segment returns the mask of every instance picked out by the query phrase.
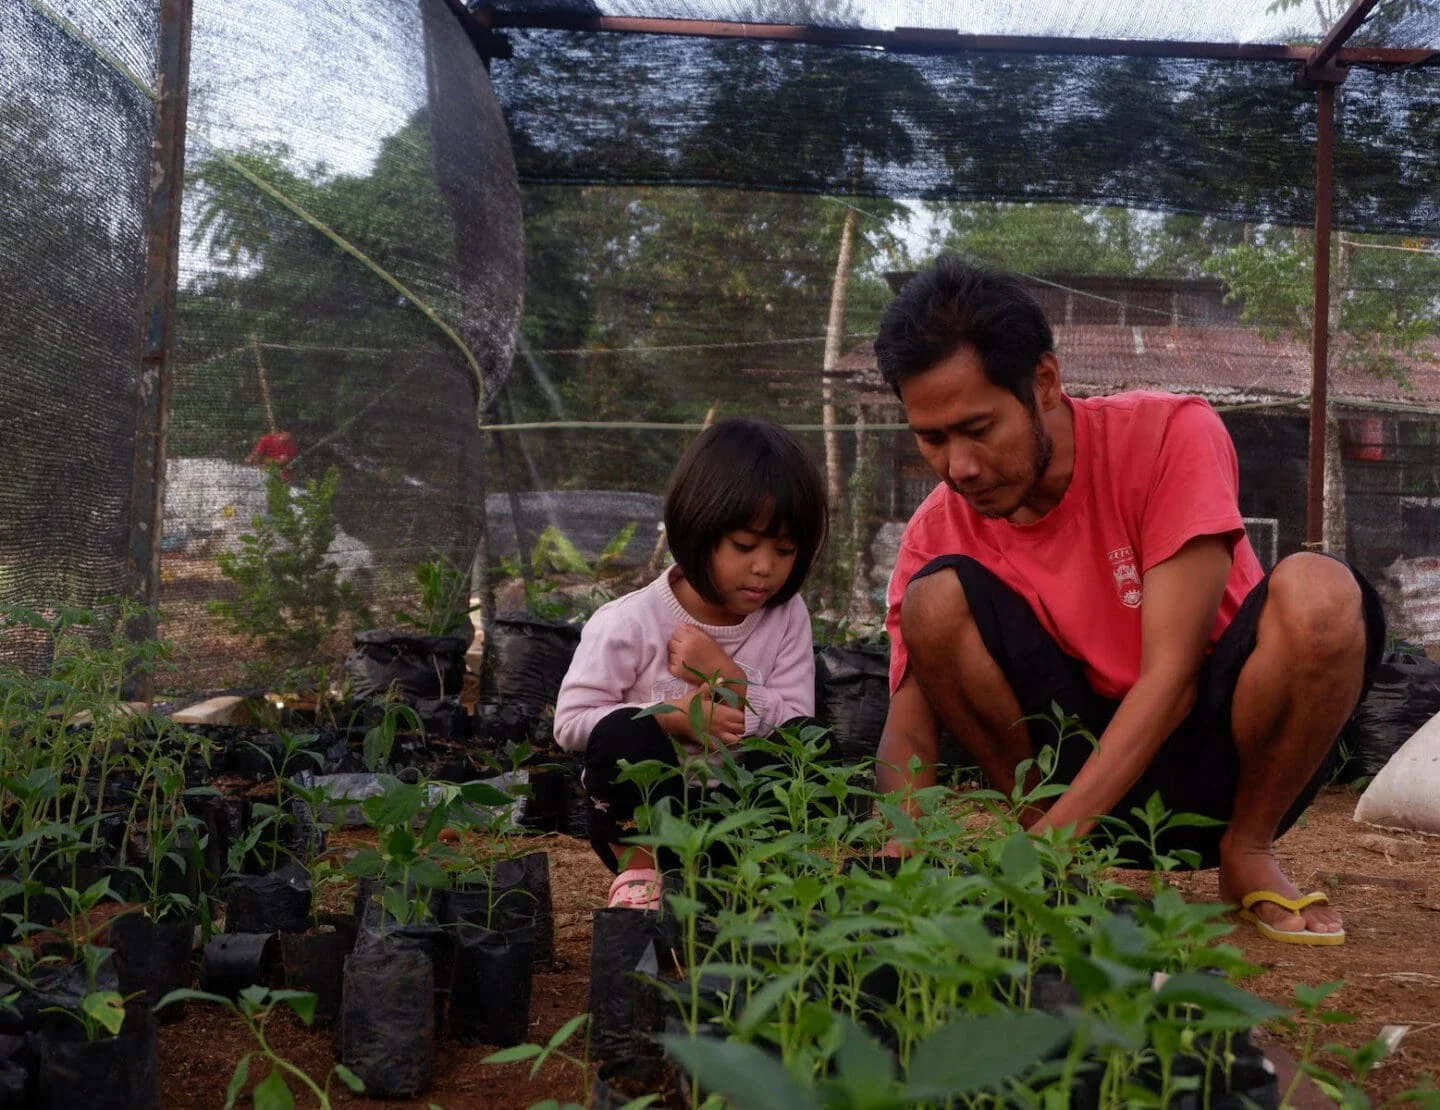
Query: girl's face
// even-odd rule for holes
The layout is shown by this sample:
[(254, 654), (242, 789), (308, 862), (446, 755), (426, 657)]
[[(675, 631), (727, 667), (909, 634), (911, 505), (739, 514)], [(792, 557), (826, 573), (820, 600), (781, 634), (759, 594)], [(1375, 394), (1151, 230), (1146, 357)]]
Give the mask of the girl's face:
[(726, 533), (711, 554), (710, 578), (721, 600), (721, 607), (732, 620), (741, 620), (764, 605), (789, 580), (797, 555), (797, 545), (783, 533), (779, 537), (763, 535), (770, 522), (756, 520), (745, 528)]

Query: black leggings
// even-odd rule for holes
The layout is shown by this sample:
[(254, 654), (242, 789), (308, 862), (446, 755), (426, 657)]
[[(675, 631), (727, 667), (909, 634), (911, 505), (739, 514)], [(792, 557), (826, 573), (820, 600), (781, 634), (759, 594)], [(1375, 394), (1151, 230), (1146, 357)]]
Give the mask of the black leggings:
[[(599, 858), (613, 871), (619, 872), (619, 863), (611, 846), (636, 833), (635, 811), (647, 801), (639, 783), (631, 781), (617, 782), (622, 759), (632, 764), (653, 760), (676, 769), (681, 765), (676, 743), (652, 716), (636, 718), (637, 709), (628, 706), (606, 715), (591, 732), (585, 752), (583, 782), (591, 801), (590, 841)], [(648, 802), (653, 806), (663, 798), (672, 799), (678, 812), (688, 803), (694, 806), (706, 789), (674, 773), (648, 787)], [(776, 764), (777, 758), (769, 752), (744, 750), (735, 752), (736, 763), (751, 771)], [(784, 728), (812, 723), (808, 718), (797, 718)], [(662, 852), (660, 862), (662, 870), (669, 866)]]

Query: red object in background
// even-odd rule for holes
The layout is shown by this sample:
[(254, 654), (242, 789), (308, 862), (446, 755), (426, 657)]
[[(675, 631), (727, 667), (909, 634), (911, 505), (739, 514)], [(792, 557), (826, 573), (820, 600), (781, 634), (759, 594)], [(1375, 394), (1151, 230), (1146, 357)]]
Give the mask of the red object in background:
[(1343, 456), (1349, 459), (1363, 461), (1385, 461), (1386, 429), (1383, 417), (1368, 417), (1342, 418), (1340, 424)]
[[(297, 450), (294, 438), (289, 432), (268, 432), (257, 441), (246, 459), (246, 463), (263, 465), (272, 462), (283, 468), (288, 466), (296, 457)], [(288, 478), (288, 472), (282, 469), (282, 477)]]

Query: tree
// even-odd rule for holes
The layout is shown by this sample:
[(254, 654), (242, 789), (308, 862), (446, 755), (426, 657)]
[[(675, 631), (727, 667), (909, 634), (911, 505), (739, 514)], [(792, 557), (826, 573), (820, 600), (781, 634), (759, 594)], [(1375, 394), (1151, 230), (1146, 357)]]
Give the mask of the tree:
[[(475, 439), (475, 384), (463, 353), (416, 301), (444, 322), (459, 315), (454, 224), (434, 181), (427, 116), (423, 110), (385, 140), (368, 174), (334, 174), (324, 166), (300, 167), (288, 147), (274, 145), (233, 152), (215, 150), (193, 162), (190, 201), (199, 215), (192, 232), (194, 243), (206, 252), (212, 265), (182, 290), (178, 306), (180, 350), (172, 410), (171, 454), (240, 458), (267, 424), (262, 390), (268, 382), (276, 423), (296, 437), (301, 453), (296, 477), (315, 476), (332, 464), (343, 470), (343, 496), (336, 504), (345, 527), (373, 545), (409, 539), (428, 558), (426, 537), (465, 535), (463, 511), (455, 496)], [(337, 239), (367, 257), (388, 279), (355, 257)]]
[[(1411, 366), (1434, 360), (1428, 344), (1440, 331), (1434, 290), (1440, 287), (1440, 253), (1383, 236), (1341, 235), (1332, 242), (1329, 364), (1409, 386)], [(1313, 329), (1314, 234), (1310, 229), (1261, 227), (1249, 239), (1217, 255), (1206, 268), (1227, 284), (1228, 296), (1242, 303), (1242, 320), (1271, 335), (1283, 334), (1296, 342), (1309, 343)], [(1344, 477), (1334, 416), (1328, 415), (1325, 440), (1326, 476), (1323, 546), (1328, 551), (1345, 552)]]

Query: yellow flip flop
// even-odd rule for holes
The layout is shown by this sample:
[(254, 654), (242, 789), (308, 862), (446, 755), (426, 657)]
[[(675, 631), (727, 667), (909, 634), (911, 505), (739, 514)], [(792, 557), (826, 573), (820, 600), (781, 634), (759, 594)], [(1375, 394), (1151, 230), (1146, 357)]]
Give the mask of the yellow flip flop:
[(1270, 925), (1253, 912), (1253, 906), (1262, 902), (1272, 903), (1298, 915), (1304, 908), (1314, 905), (1329, 905), (1328, 897), (1322, 892), (1316, 892), (1294, 899), (1269, 890), (1257, 890), (1246, 895), (1241, 899), (1238, 914), (1240, 918), (1253, 924), (1261, 935), (1267, 939), (1281, 943), (1325, 946), (1342, 945), (1345, 941), (1345, 931), (1322, 933), (1309, 930), (1289, 931), (1278, 929)]

